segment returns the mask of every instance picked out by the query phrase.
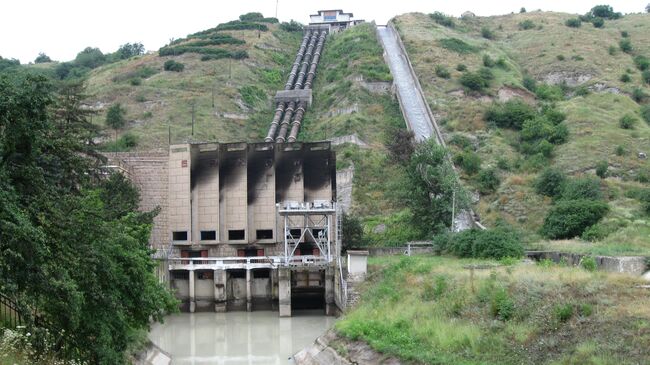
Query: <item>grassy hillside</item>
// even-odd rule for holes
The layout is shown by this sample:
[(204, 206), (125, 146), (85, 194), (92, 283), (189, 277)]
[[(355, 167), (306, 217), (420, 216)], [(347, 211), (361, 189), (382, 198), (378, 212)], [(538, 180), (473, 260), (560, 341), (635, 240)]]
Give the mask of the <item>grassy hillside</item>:
[[(167, 146), (170, 126), (172, 143), (190, 140), (249, 141), (260, 141), (272, 117), (272, 97), (277, 89), (281, 89), (302, 37), (301, 32), (288, 32), (281, 30), (278, 24), (258, 23), (269, 30), (259, 31), (254, 29), (234, 30), (222, 30), (215, 28), (173, 42), (173, 46), (162, 49), (173, 55), (161, 56), (156, 52), (107, 65), (92, 71), (89, 76), (87, 92), (93, 105), (102, 109), (96, 121), (103, 126), (105, 109), (115, 103), (121, 103), (126, 109), (127, 126), (121, 133), (131, 133), (139, 140), (135, 148), (143, 150)], [(184, 64), (183, 72), (164, 71), (164, 62), (173, 60)], [(247, 57), (240, 59), (227, 57), (215, 59), (209, 57), (219, 57), (225, 52), (236, 55), (246, 51)], [(202, 53), (188, 52), (178, 55), (183, 48), (193, 47)], [(191, 135), (192, 105), (195, 119), (194, 136)], [(225, 39), (231, 43), (220, 43)], [(108, 129), (106, 135), (113, 136)]]
[[(439, 257), (386, 257), (370, 259), (371, 276), (358, 306), (335, 325), (338, 333), (349, 340), (363, 340), (385, 356), (394, 356), (409, 364), (636, 364), (650, 362), (647, 344), (650, 339), (650, 316), (647, 289), (640, 288), (641, 279), (554, 265), (547, 262), (536, 265), (521, 264), (501, 265), (495, 262), (461, 260)], [(344, 349), (345, 341), (333, 347)], [(471, 272), (469, 267), (479, 267)]]
[[(546, 11), (490, 17), (474, 17), (452, 20), (454, 24), (449, 26), (427, 14), (405, 14), (394, 19), (422, 85), (426, 96), (455, 154), (461, 154), (463, 150), (480, 158), (482, 170), (495, 169), (501, 182), (495, 192), (484, 191), (476, 209), (489, 226), (504, 220), (528, 232), (530, 243), (539, 240), (537, 233), (551, 204), (551, 199), (535, 194), (532, 183), (544, 167), (554, 166), (573, 176), (594, 175), (598, 162), (608, 165), (607, 177), (600, 182), (611, 210), (601, 224), (609, 227), (610, 235), (593, 244), (578, 241), (564, 242), (561, 246), (581, 251), (617, 253), (650, 253), (650, 221), (644, 213), (638, 200), (629, 196), (632, 190), (648, 187), (649, 160), (637, 158), (637, 153), (650, 151), (650, 125), (640, 117), (640, 107), (649, 102), (650, 88), (634, 61), (635, 57), (650, 57), (650, 16), (646, 14), (631, 14), (617, 20), (606, 20), (603, 28), (597, 28), (585, 21), (577, 28), (566, 26), (566, 21), (577, 16)], [(557, 144), (547, 156), (522, 152), (522, 141), (519, 131), (498, 127), (486, 121), (485, 112), (494, 102), (502, 102), (512, 98), (520, 98), (538, 108), (545, 106), (565, 114), (566, 120), (562, 123), (569, 132), (566, 142)], [(469, 73), (479, 73), (488, 68), (493, 77), (482, 90), (471, 90), (460, 81)], [(472, 189), (480, 189), (479, 174), (466, 171), (463, 175), (465, 183)], [(632, 129), (621, 128), (620, 119), (629, 113), (636, 121)], [(632, 50), (627, 53), (622, 50), (621, 43), (631, 42)]]

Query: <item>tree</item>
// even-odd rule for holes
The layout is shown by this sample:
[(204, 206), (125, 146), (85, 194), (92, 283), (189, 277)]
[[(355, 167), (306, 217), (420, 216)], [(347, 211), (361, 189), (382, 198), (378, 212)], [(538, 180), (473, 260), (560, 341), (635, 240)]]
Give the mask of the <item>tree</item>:
[(74, 61), (75, 65), (93, 69), (102, 65), (105, 63), (106, 59), (105, 55), (97, 48), (87, 47), (82, 51), (78, 53)]
[(80, 106), (83, 96), (78, 85), (67, 85), (57, 91), (44, 77), (18, 74), (0, 75), (0, 117), (0, 219), (0, 292), (9, 293), (31, 312), (38, 313), (41, 320), (37, 323), (28, 315), (26, 319), (36, 352), (42, 350), (46, 341), (57, 344), (57, 357), (96, 364), (127, 364), (126, 351), (140, 333), (147, 330), (151, 319), (160, 319), (165, 312), (174, 309), (176, 302), (153, 274), (156, 263), (151, 260), (148, 239), (154, 212), (142, 213), (134, 211), (138, 198), (127, 179), (111, 177), (107, 183), (101, 183), (94, 167), (99, 163), (87, 141), (88, 136), (93, 134)]
[(552, 168), (546, 168), (537, 178), (534, 183), (534, 187), (536, 192), (541, 195), (552, 197), (558, 197), (562, 193), (565, 183), (567, 179), (565, 174), (560, 170)]
[(645, 10), (647, 13), (650, 13), (650, 3), (646, 5)]
[(145, 49), (142, 43), (127, 43), (120, 46), (115, 53), (118, 59), (128, 59), (128, 58), (144, 54)]
[(594, 17), (609, 19), (618, 19), (622, 17), (622, 14), (618, 12), (614, 12), (613, 8), (609, 5), (598, 5), (593, 7), (588, 14)]
[(448, 153), (445, 148), (437, 145), (433, 139), (421, 143), (417, 146), (411, 158), (407, 171), (407, 188), (404, 192), (404, 199), (412, 214), (414, 226), (421, 228), (423, 233), (428, 234), (441, 231), (443, 227), (451, 226), (452, 204), (457, 211), (468, 205), (467, 195), (458, 182), (456, 174), (448, 158)]
[(560, 239), (571, 238), (579, 236), (589, 227), (599, 222), (609, 210), (608, 205), (603, 201), (583, 200), (563, 200), (556, 203), (551, 209), (545, 218), (541, 231), (543, 236), (553, 239)]
[(52, 62), (51, 58), (44, 53), (42, 52), (40, 52), (38, 56), (35, 58), (34, 63), (47, 63)]
[(355, 216), (344, 213), (342, 217), (342, 240), (343, 248), (356, 247), (363, 246), (365, 241), (363, 227), (359, 218)]

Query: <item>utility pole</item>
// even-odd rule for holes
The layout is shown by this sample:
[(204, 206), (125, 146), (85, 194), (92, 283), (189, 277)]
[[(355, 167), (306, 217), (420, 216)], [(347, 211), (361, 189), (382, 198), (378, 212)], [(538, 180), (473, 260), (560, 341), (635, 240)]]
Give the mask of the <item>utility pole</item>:
[(275, 15), (276, 20), (278, 17), (278, 6), (279, 0), (276, 0), (276, 4)]

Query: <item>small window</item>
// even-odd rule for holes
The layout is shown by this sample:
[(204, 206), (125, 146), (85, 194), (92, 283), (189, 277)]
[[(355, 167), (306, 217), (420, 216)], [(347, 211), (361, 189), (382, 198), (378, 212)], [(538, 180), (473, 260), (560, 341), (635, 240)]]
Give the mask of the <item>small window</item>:
[(319, 235), (323, 235), (323, 237), (326, 238), (324, 235), (325, 235), (325, 230), (323, 229), (318, 229), (316, 228), (312, 230), (313, 235), (315, 239), (318, 239), (319, 237)]
[(197, 273), (197, 279), (202, 280), (213, 280), (214, 276), (212, 275), (214, 274), (213, 271), (203, 271)]
[(188, 239), (188, 232), (186, 231), (173, 231), (172, 233), (172, 237), (173, 241), (187, 241)]
[(212, 241), (216, 240), (216, 231), (212, 230), (214, 231), (202, 231), (200, 232), (201, 240), (204, 241)]
[(273, 239), (273, 230), (269, 229), (270, 230), (257, 230), (256, 233), (256, 237), (258, 240), (267, 239)]
[(228, 273), (230, 274), (230, 278), (233, 279), (237, 279), (246, 278), (246, 270), (229, 270)]
[(290, 235), (295, 239), (299, 238), (301, 235), (301, 230), (299, 229), (290, 229), (289, 232)]
[(251, 257), (264, 256), (264, 249), (259, 249), (252, 247), (254, 248), (238, 249), (237, 252), (237, 256), (240, 257)]
[(229, 230), (228, 233), (228, 239), (232, 241), (233, 240), (244, 240), (245, 238), (245, 231), (243, 230)]
[(253, 278), (270, 278), (270, 270), (253, 270)]
[(174, 280), (189, 280), (189, 271), (182, 270), (184, 271), (171, 271), (171, 278)]

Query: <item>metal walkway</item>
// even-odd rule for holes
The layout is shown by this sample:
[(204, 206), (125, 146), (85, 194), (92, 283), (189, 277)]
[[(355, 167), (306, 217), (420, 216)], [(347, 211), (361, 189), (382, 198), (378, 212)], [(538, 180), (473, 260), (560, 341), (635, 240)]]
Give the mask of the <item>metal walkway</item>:
[(397, 39), (398, 36), (392, 27), (382, 26), (377, 26), (377, 31), (385, 52), (385, 57), (394, 80), (403, 113), (406, 120), (409, 125), (409, 129), (413, 131), (417, 141), (422, 141), (434, 137), (438, 139), (434, 129), (434, 123), (429, 114), (424, 100), (417, 87), (417, 82), (414, 78), (405, 55), (400, 46)]

